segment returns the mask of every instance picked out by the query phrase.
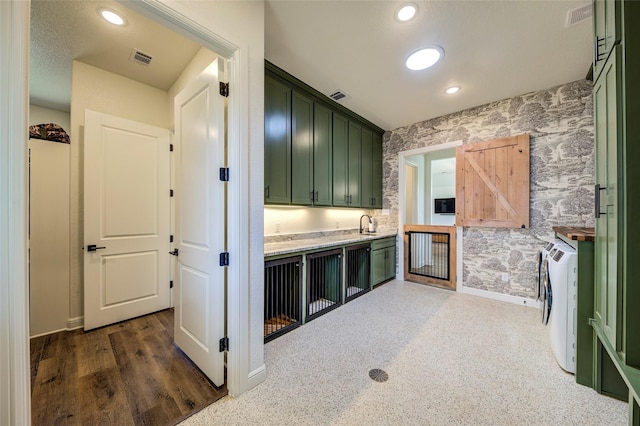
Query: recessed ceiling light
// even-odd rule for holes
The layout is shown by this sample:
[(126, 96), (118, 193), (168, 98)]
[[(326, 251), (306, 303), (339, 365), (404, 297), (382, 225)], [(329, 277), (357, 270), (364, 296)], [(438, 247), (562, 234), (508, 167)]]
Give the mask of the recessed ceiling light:
[(445, 93), (446, 92), (448, 94), (453, 94), (457, 93), (460, 89), (460, 87), (458, 86), (453, 86), (446, 89)]
[(111, 10), (100, 8), (98, 12), (104, 19), (113, 24), (119, 26), (124, 26), (126, 23), (125, 19), (117, 13)]
[(444, 53), (443, 49), (439, 46), (431, 45), (419, 49), (410, 54), (406, 60), (405, 65), (412, 70), (422, 70), (431, 67), (440, 60)]
[(400, 22), (406, 22), (412, 19), (416, 15), (417, 11), (417, 5), (413, 3), (405, 3), (400, 6), (396, 11), (395, 16), (396, 20)]

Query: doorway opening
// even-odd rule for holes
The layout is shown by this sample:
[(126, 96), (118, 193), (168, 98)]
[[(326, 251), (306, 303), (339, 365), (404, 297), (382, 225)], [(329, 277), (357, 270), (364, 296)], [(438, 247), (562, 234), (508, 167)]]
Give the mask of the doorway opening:
[(400, 259), (405, 259), (400, 264), (400, 274), (407, 280), (456, 290), (458, 278), (461, 274), (461, 258), (462, 248), (461, 229), (455, 226), (456, 169), (455, 165), (456, 147), (462, 144), (462, 140), (436, 146), (431, 146), (399, 153), (399, 222), (404, 238), (404, 244), (400, 244)]
[[(231, 86), (239, 88), (246, 83), (247, 73), (238, 74), (236, 70), (240, 68), (246, 68), (246, 53), (227, 41), (199, 26), (167, 8), (158, 2), (150, 1), (143, 3), (126, 5), (135, 9), (143, 15), (187, 36), (196, 41), (206, 48), (219, 52), (227, 58), (228, 80)], [(241, 126), (245, 124), (247, 119), (240, 117), (240, 109), (246, 109), (246, 104), (239, 95), (242, 91), (236, 90), (231, 92), (227, 102), (226, 117), (231, 125), (223, 132), (229, 142), (230, 150), (224, 154), (230, 166), (238, 165), (241, 157), (246, 150), (247, 143), (241, 141), (239, 135)], [(228, 196), (229, 204), (229, 218), (227, 222), (228, 248), (236, 248), (240, 246), (241, 237), (244, 233), (243, 226), (244, 210), (240, 207), (244, 200), (240, 198), (240, 191), (231, 191), (232, 195)], [(246, 338), (237, 338), (238, 332), (238, 319), (241, 314), (241, 309), (233, 309), (231, 314), (232, 318), (226, 318), (224, 322), (229, 325), (227, 336), (236, 337), (235, 341), (239, 346)], [(235, 282), (247, 282), (247, 280), (239, 280), (238, 276), (247, 274), (235, 265), (227, 268), (225, 275)], [(234, 354), (225, 361), (229, 375), (237, 379), (236, 369), (240, 358)], [(237, 286), (231, 286), (230, 294), (225, 295), (225, 299), (234, 302), (234, 306), (244, 308), (237, 293), (243, 291)], [(232, 184), (235, 190), (245, 183), (240, 172), (241, 168), (237, 167), (236, 181)], [(241, 383), (234, 382), (231, 387), (236, 389), (234, 394)]]

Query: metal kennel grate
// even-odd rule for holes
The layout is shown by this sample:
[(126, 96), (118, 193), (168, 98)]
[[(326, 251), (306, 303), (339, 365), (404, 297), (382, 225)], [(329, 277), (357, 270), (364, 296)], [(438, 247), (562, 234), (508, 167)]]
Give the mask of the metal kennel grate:
[(370, 290), (370, 243), (364, 245), (350, 246), (346, 248), (346, 289), (345, 302), (349, 301), (361, 295)]
[(306, 262), (307, 287), (307, 313), (306, 320), (309, 321), (337, 307), (341, 304), (342, 251), (343, 249), (336, 249), (306, 255), (307, 263)]
[(301, 309), (302, 305), (301, 282), (302, 275), (300, 269), (302, 262), (301, 256), (287, 258), (265, 262), (264, 283), (264, 339), (265, 343), (301, 325)]
[(411, 231), (407, 233), (409, 237), (409, 248), (408, 259), (409, 273), (422, 276), (445, 280), (449, 280), (450, 276), (450, 234), (447, 233)]

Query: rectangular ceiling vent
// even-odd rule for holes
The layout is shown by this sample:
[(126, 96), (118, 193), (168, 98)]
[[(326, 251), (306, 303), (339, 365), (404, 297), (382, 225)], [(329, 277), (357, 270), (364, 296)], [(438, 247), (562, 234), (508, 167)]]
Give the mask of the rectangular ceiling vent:
[(332, 99), (337, 102), (343, 102), (343, 101), (351, 98), (351, 96), (350, 96), (343, 91), (338, 89), (332, 91), (328, 96)]
[(566, 27), (572, 26), (589, 19), (592, 18), (592, 7), (591, 2), (582, 6), (572, 9), (567, 12), (567, 18)]
[(134, 48), (131, 53), (129, 60), (137, 63), (141, 65), (147, 66), (151, 63), (152, 59), (152, 56), (148, 54), (144, 53), (139, 50)]

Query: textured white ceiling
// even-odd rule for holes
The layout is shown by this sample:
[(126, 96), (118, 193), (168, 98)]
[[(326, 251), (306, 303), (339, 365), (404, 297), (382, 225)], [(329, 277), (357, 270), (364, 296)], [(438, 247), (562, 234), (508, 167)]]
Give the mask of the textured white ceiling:
[[(132, 79), (162, 90), (169, 89), (200, 48), (198, 44), (181, 36), (113, 1), (82, 1), (36, 0), (31, 2), (30, 85), (30, 96), (32, 104), (69, 112), (71, 89), (71, 64), (74, 59)], [(122, 12), (129, 23), (121, 28), (108, 23), (99, 16), (97, 11), (101, 6)], [(153, 56), (151, 65), (143, 66), (129, 60), (133, 48)]]
[[(394, 20), (394, 11), (403, 1), (289, 1), (267, 0), (265, 10), (265, 55), (268, 60), (325, 94), (339, 88), (351, 96), (343, 105), (387, 130), (490, 102), (584, 78), (588, 71), (591, 59), (592, 19), (566, 28), (567, 11), (590, 1), (516, 1), (415, 1), (419, 8), (416, 18), (406, 24)], [(411, 71), (404, 67), (404, 60), (411, 51), (429, 43), (444, 47), (444, 59), (429, 70)], [(446, 95), (443, 90), (454, 84), (463, 87), (456, 95)]]

